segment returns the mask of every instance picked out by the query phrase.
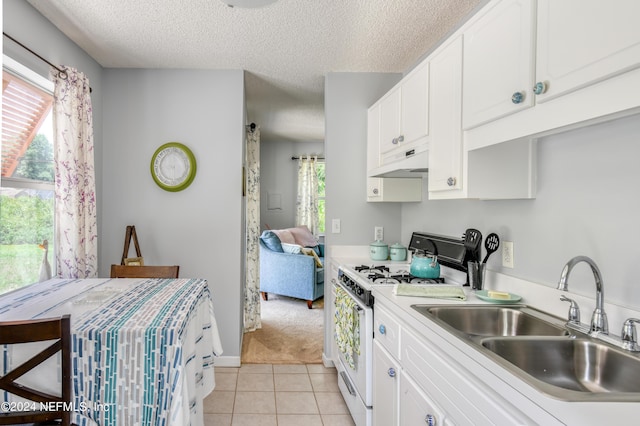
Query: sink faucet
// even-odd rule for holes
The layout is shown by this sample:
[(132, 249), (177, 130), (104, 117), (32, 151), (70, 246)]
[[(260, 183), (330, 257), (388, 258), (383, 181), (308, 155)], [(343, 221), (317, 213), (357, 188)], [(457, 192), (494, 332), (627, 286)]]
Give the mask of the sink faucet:
[(608, 323), (606, 314), (603, 307), (604, 295), (602, 276), (597, 266), (593, 260), (586, 256), (576, 256), (568, 261), (561, 273), (560, 279), (558, 283), (558, 289), (564, 291), (568, 291), (568, 281), (569, 275), (574, 266), (581, 262), (586, 262), (591, 268), (594, 275), (596, 287), (596, 307), (592, 316), (590, 330), (592, 332), (599, 332), (603, 334), (608, 334)]

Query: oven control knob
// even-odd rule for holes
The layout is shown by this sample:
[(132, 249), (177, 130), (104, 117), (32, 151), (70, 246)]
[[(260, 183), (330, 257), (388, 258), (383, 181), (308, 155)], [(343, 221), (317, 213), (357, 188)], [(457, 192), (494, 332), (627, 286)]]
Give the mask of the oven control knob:
[(386, 328), (382, 323), (379, 327), (379, 330), (380, 334), (386, 334)]
[(427, 414), (425, 417), (425, 423), (429, 426), (436, 426), (437, 423), (436, 420), (435, 416), (431, 414)]
[(390, 368), (389, 367), (388, 372), (389, 377), (394, 378), (396, 375), (395, 369), (394, 368)]

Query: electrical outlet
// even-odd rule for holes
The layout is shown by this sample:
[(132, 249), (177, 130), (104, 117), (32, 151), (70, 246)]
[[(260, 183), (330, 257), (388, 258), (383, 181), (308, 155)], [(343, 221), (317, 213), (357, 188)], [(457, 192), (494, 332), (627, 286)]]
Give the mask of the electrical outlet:
[(514, 268), (514, 251), (513, 242), (509, 241), (504, 241), (502, 247), (502, 266), (508, 268)]
[(374, 227), (374, 240), (379, 241), (383, 241), (384, 237), (384, 231), (382, 226), (378, 226)]
[(341, 231), (341, 220), (339, 219), (332, 219), (332, 233), (340, 233)]

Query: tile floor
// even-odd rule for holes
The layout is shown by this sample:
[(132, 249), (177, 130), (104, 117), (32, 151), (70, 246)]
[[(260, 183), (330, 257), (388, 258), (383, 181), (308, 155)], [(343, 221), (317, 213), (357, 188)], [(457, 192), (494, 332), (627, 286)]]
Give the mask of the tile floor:
[(204, 414), (205, 426), (241, 426), (245, 425), (258, 426), (353, 426), (354, 424), (338, 388), (336, 368), (326, 368), (320, 364), (294, 365), (244, 364), (240, 368), (219, 367), (215, 368), (216, 384), (215, 390), (204, 401)]

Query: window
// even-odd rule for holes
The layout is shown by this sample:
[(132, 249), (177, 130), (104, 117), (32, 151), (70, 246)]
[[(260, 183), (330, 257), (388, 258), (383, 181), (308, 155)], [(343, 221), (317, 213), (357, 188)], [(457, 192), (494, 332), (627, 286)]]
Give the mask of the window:
[(316, 171), (318, 178), (318, 231), (320, 235), (325, 235), (325, 163), (318, 161), (316, 164)]
[(49, 248), (53, 248), (54, 222), (54, 163), (53, 134), (51, 114), (53, 83), (5, 56), (3, 60), (2, 125), (2, 144), (0, 190), (0, 294), (38, 281), (45, 251), (38, 245), (47, 239), (49, 243)]

